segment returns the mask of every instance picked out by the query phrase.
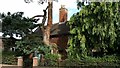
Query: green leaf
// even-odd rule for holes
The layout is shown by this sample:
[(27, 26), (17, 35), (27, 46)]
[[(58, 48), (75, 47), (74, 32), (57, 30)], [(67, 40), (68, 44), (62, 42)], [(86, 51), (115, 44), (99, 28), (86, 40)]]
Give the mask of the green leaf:
[(71, 35), (72, 34), (76, 34), (76, 28), (72, 28), (74, 29), (70, 30)]

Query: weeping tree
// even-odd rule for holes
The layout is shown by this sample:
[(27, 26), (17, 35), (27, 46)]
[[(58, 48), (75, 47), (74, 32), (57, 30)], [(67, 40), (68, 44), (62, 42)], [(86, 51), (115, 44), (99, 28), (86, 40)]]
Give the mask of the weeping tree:
[(119, 42), (120, 38), (120, 34), (119, 36), (120, 30), (120, 2), (89, 2), (89, 4), (85, 6), (83, 2), (78, 2), (79, 9), (80, 8), (81, 8), (80, 12), (79, 12), (75, 14), (71, 17), (69, 22), (68, 23), (69, 27), (70, 25), (70, 31), (71, 35), (68, 43), (69, 43), (70, 47), (69, 45), (68, 52), (70, 57), (75, 58), (81, 59), (81, 57), (85, 57), (89, 55), (91, 55), (92, 52), (99, 52), (99, 54), (103, 55), (107, 53), (108, 54), (113, 54), (119, 50), (120, 48)]

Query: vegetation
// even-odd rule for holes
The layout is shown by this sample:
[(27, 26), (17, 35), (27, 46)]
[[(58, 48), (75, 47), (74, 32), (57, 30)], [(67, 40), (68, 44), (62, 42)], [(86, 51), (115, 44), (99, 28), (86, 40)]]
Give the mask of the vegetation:
[(8, 64), (17, 65), (17, 61), (16, 52), (14, 52), (8, 51), (10, 52), (3, 51), (2, 54), (2, 63), (4, 64)]
[[(115, 54), (119, 55), (119, 51), (120, 47), (119, 43), (120, 37), (119, 32), (120, 34), (120, 16), (119, 9), (120, 7), (119, 2), (106, 2), (108, 3), (102, 2), (92, 2), (88, 5), (86, 5), (82, 4), (81, 9), (80, 12), (79, 12), (75, 14), (71, 17), (69, 22), (68, 23), (69, 27), (70, 25), (70, 31), (71, 35), (68, 43), (69, 43), (70, 47), (69, 45), (68, 51), (69, 57), (73, 58), (73, 59), (77, 58), (79, 60), (86, 58), (88, 56), (94, 56), (95, 53), (96, 57), (101, 57), (105, 55), (111, 55)], [(79, 3), (78, 6), (81, 5), (81, 3)]]
[[(4, 28), (2, 30), (3, 34), (4, 32), (3, 36), (5, 37), (10, 36), (10, 39), (13, 38), (11, 39), (15, 39), (14, 36), (15, 35), (16, 37), (20, 37), (23, 39), (18, 40), (9, 40), (12, 42), (13, 46), (16, 46), (17, 48), (18, 53), (21, 53), (17, 55), (27, 56), (25, 58), (32, 53), (36, 54), (33, 52), (39, 51), (39, 53), (45, 54), (45, 56), (48, 51), (50, 52), (49, 50), (53, 48), (47, 46), (43, 46), (46, 44), (47, 45), (49, 44), (50, 28), (52, 22), (50, 20), (48, 23), (47, 27), (44, 27), (45, 22), (47, 17), (46, 18), (47, 13), (46, 11), (48, 7), (44, 10), (43, 9), (44, 14), (42, 15), (37, 15), (32, 18), (29, 18), (23, 17), (23, 12), (19, 12), (12, 14), (9, 12), (6, 14), (3, 13), (1, 16), (2, 22)], [(33, 29), (38, 26), (39, 26), (43, 32), (43, 38), (39, 37), (38, 39), (35, 35), (33, 35), (32, 29)], [(38, 23), (37, 25), (33, 23), (35, 23), (40, 19), (33, 19), (36, 17), (43, 17), (42, 23), (39, 25)], [(7, 46), (8, 44), (7, 45), (8, 41), (7, 40), (6, 42), (6, 38), (4, 44), (5, 42)], [(51, 18), (52, 14), (51, 13), (48, 17), (50, 16)], [(52, 9), (48, 9), (49, 12)], [(45, 42), (43, 43), (42, 41), (43, 41)], [(27, 3), (26, 0), (25, 2)], [(51, 6), (53, 5), (48, 5)], [(44, 39), (42, 40), (40, 39)]]
[[(38, 26), (40, 26), (35, 24), (35, 23), (37, 20), (35, 19), (23, 17), (23, 14), (25, 13), (21, 12), (17, 12), (12, 14), (9, 12), (6, 14), (1, 14), (2, 25), (3, 29), (2, 27), (3, 36), (4, 38), (2, 39), (4, 44), (4, 49), (5, 47), (4, 52), (7, 54), (3, 54), (3, 63), (8, 64), (13, 64), (17, 62), (12, 62), (16, 59), (15, 57), (21, 56), (29, 58), (25, 55), (29, 55), (31, 50), (33, 49), (31, 49), (27, 50), (30, 46), (28, 48), (27, 45), (23, 44), (25, 45), (23, 46), (19, 44), (21, 43), (22, 44), (21, 42), (27, 43), (26, 38), (28, 41), (27, 37), (28, 39), (28, 36), (32, 34), (32, 29), (33, 29)], [(17, 52), (14, 56), (12, 53), (9, 57), (9, 54), (8, 54), (10, 50), (10, 48), (11, 48), (13, 47), (19, 47), (17, 48)], [(16, 39), (15, 36), (18, 37), (22, 38), (20, 39)], [(23, 47), (21, 49), (20, 45), (21, 46)], [(25, 52), (28, 51), (27, 53)], [(8, 36), (10, 37), (7, 37)], [(26, 51), (25, 49), (26, 48)], [(22, 50), (24, 51), (21, 51)]]
[[(44, 54), (46, 59), (48, 59), (48, 57), (52, 59), (51, 60), (50, 63), (53, 60), (55, 60), (57, 57), (54, 59), (53, 57), (57, 56), (57, 54), (55, 55), (50, 54), (51, 52), (51, 50), (52, 48), (48, 46), (45, 46), (44, 42), (43, 41), (43, 37), (42, 37), (38, 35), (33, 33), (32, 30), (33, 29), (38, 26), (43, 26), (43, 24), (45, 21), (41, 24), (39, 25), (40, 24), (35, 24), (38, 20), (39, 19), (27, 18), (23, 17), (23, 12), (19, 12), (11, 14), (9, 11), (6, 16), (6, 14), (2, 14), (1, 18), (2, 17), (3, 28), (4, 27), (2, 31), (3, 31), (4, 34), (2, 35), (6, 38), (4, 39), (3, 40), (5, 47), (5, 51), (7, 51), (8, 50), (9, 52), (9, 48), (15, 46), (13, 47), (17, 47), (16, 48), (17, 55), (16, 53), (15, 57), (18, 56), (23, 56), (24, 63), (24, 67), (31, 65), (32, 65), (32, 57), (37, 56), (39, 54)], [(16, 39), (15, 36), (16, 34), (16, 37), (21, 37), (21, 39)], [(53, 62), (52, 65), (54, 65)], [(9, 36), (11, 37), (6, 37)], [(9, 59), (8, 56), (7, 58)], [(30, 62), (29, 64), (27, 63)], [(46, 65), (48, 65), (47, 63)], [(50, 65), (52, 64), (48, 64)]]
[(34, 19), (23, 17), (24, 12), (23, 14), (23, 12), (18, 12), (11, 14), (9, 11), (7, 14), (3, 14), (5, 13), (1, 14), (2, 26), (3, 27), (2, 30), (3, 35), (4, 39), (2, 39), (4, 44), (5, 50), (9, 50), (9, 48), (14, 47), (15, 47), (15, 42), (19, 39), (14, 38), (16, 37), (20, 37), (21, 39), (26, 36), (31, 34), (32, 33), (32, 29), (33, 29), (37, 26), (39, 26), (33, 23), (37, 21)]
[(102, 68), (100, 67), (105, 68), (111, 66), (113, 68), (119, 67), (120, 63), (119, 58), (120, 60), (120, 58), (114, 55), (110, 55), (112, 56), (96, 57), (98, 58), (92, 57), (87, 57), (87, 58), (83, 60), (71, 59), (66, 59), (63, 63), (62, 61), (61, 66), (68, 66), (66, 67), (77, 66), (75, 67), (79, 66), (77, 67), (83, 67), (84, 68), (89, 67), (87, 68), (94, 66), (92, 67)]
[[(16, 50), (20, 52), (22, 56), (23, 55), (28, 55), (35, 52), (36, 51), (40, 50), (44, 45), (42, 42), (42, 39), (40, 38), (41, 37), (34, 34), (30, 35), (29, 35), (23, 38), (25, 39), (17, 41), (16, 42), (15, 44), (18, 46), (16, 46)], [(42, 49), (41, 51), (43, 51)]]
[(36, 21), (30, 18), (23, 17), (23, 14), (25, 13), (21, 12), (17, 12), (12, 14), (9, 12), (8, 11), (7, 15), (3, 13), (1, 16), (2, 18), (1, 17), (2, 21), (2, 28), (3, 26), (2, 31), (4, 34), (3, 36), (6, 37), (8, 34), (10, 37), (14, 37), (12, 36), (16, 35), (16, 37), (23, 37), (31, 33), (32, 33), (32, 28), (33, 30), (35, 25), (36, 24), (32, 23)]
[[(90, 5), (85, 5), (82, 3), (78, 3), (78, 7), (79, 5), (81, 9), (82, 8), (79, 12), (73, 15), (68, 23), (68, 24), (70, 27), (70, 32), (69, 43), (68, 41), (69, 46), (67, 50), (68, 54), (68, 58), (64, 61), (60, 64), (62, 65), (67, 66), (76, 66), (85, 65), (94, 66), (101, 65), (99, 66), (113, 65), (117, 66), (120, 64), (119, 60), (120, 60), (119, 56), (120, 54), (119, 48), (120, 50), (120, 14), (119, 10), (120, 6), (119, 2), (106, 2), (108, 3), (102, 2), (96, 2), (92, 3), (92, 2), (88, 4)], [(38, 56), (38, 54), (43, 54), (45, 59), (45, 63), (44, 66), (55, 66), (59, 65), (57, 63), (60, 56), (57, 54), (51, 54), (51, 50), (52, 48), (48, 46), (45, 46), (43, 39), (44, 36), (42, 37), (33, 33), (32, 30), (33, 29), (38, 26), (43, 28), (43, 31), (48, 29), (44, 29), (44, 25), (46, 20), (46, 13), (47, 7), (45, 11), (44, 9), (44, 15), (42, 15), (44, 19), (42, 22), (42, 24), (36, 24), (34, 23), (38, 21), (38, 19), (28, 18), (23, 17), (23, 12), (19, 12), (12, 14), (9, 12), (8, 11), (7, 15), (3, 14), (1, 16), (3, 26), (2, 30), (4, 34), (3, 36), (6, 38), (8, 34), (10, 37), (10, 39), (5, 39), (3, 40), (5, 44), (3, 44), (9, 48), (12, 46), (16, 46), (16, 49), (17, 53), (5, 52), (3, 52), (3, 61), (2, 63), (12, 64), (16, 64), (15, 56), (23, 56), (24, 62), (24, 67), (26, 67), (32, 65), (32, 60), (30, 57), (31, 53), (33, 58), (33, 56)], [(14, 35), (21, 37), (23, 39), (18, 40), (14, 38)], [(49, 28), (48, 31), (49, 33)], [(110, 63), (105, 63), (108, 62)]]
[(59, 64), (58, 60), (61, 56), (58, 54), (56, 54), (46, 53), (45, 58), (45, 66), (58, 66)]

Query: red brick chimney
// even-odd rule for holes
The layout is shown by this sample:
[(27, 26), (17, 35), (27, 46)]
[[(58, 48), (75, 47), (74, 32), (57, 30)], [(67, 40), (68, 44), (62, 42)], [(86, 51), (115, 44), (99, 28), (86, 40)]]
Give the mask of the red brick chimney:
[(68, 21), (67, 20), (67, 15), (68, 11), (65, 7), (65, 5), (61, 5), (61, 8), (59, 10), (59, 21), (60, 23)]

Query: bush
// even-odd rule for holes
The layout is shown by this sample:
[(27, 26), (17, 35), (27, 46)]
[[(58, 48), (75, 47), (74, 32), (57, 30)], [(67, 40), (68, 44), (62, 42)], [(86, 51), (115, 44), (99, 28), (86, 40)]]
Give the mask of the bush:
[(113, 55), (106, 55), (108, 56), (100, 57), (96, 57), (98, 58), (88, 56), (85, 58), (81, 60), (71, 59), (70, 58), (65, 60), (65, 61), (60, 64), (63, 66), (103, 66), (101, 67), (111, 66), (115, 67), (116, 66), (120, 66), (120, 60), (119, 56)]
[(45, 66), (58, 66), (58, 60), (60, 56), (59, 54), (55, 54), (47, 53), (49, 54), (45, 54), (44, 59), (45, 57)]
[(17, 59), (15, 55), (15, 52), (10, 52), (12, 51), (7, 52), (3, 51), (2, 54), (2, 64), (6, 64), (17, 65)]

